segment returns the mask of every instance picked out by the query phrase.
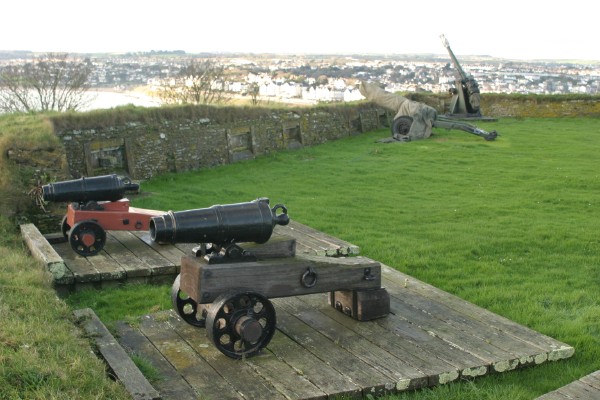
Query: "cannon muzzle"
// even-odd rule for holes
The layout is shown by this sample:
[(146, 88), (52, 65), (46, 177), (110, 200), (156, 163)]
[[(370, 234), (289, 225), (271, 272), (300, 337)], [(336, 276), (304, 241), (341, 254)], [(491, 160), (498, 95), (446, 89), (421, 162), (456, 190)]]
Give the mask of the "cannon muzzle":
[[(272, 234), (275, 225), (287, 225), (289, 221), (286, 207), (280, 204), (270, 208), (268, 198), (261, 198), (250, 202), (225, 205), (215, 205), (207, 208), (174, 212), (169, 212), (163, 215), (152, 217), (149, 225), (151, 240), (160, 243), (210, 243), (222, 246), (234, 243), (249, 242), (263, 243), (267, 242)], [(280, 214), (276, 213), (281, 210)]]
[(55, 202), (76, 202), (99, 201), (115, 201), (123, 198), (126, 192), (137, 192), (140, 185), (132, 183), (128, 178), (122, 179), (115, 174), (86, 178), (85, 177), (78, 179), (47, 184), (42, 187), (44, 200)]

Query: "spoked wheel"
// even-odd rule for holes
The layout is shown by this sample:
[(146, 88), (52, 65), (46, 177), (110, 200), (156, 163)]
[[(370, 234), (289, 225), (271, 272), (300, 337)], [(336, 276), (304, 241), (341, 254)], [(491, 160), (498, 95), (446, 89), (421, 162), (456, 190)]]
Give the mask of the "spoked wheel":
[(83, 256), (91, 256), (96, 254), (101, 251), (105, 244), (106, 240), (106, 233), (100, 225), (93, 221), (88, 220), (76, 223), (71, 229), (68, 235), (70, 244), (75, 252)]
[(60, 226), (61, 227), (61, 231), (65, 239), (68, 239), (68, 233), (71, 228), (67, 221), (67, 215), (65, 215), (62, 219)]
[(391, 130), (392, 136), (399, 135), (408, 135), (413, 122), (413, 118), (409, 116), (400, 116), (395, 119), (392, 123)]
[(171, 289), (171, 298), (173, 307), (181, 318), (187, 323), (196, 327), (205, 327), (206, 316), (207, 312), (207, 306), (203, 304), (199, 304), (191, 298), (184, 292), (180, 290), (180, 273), (176, 278)]
[(212, 304), (208, 311), (206, 319), (207, 336), (221, 352), (229, 357), (236, 359), (253, 356), (269, 343), (275, 333), (276, 319), (274, 307), (268, 299), (259, 293), (248, 291), (238, 291), (220, 295)]

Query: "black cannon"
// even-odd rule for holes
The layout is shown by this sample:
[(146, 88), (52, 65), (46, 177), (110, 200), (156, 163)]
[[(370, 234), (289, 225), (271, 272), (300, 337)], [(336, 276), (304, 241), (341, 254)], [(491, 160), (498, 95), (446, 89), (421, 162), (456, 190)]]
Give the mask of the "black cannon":
[(75, 252), (83, 256), (92, 256), (100, 252), (106, 243), (106, 230), (120, 230), (137, 231), (148, 230), (150, 217), (161, 214), (162, 212), (131, 207), (128, 199), (124, 197), (126, 193), (137, 193), (140, 185), (132, 183), (128, 178), (120, 178), (114, 174), (101, 176), (83, 178), (53, 183), (42, 187), (44, 201), (56, 202), (70, 202), (66, 213), (61, 222), (61, 231)]
[[(206, 335), (219, 351), (232, 359), (254, 356), (271, 341), (276, 329), (276, 316), (274, 307), (269, 299), (274, 298), (329, 292), (329, 304), (346, 315), (361, 321), (384, 317), (389, 313), (389, 295), (381, 285), (381, 267), (379, 263), (357, 257), (346, 258), (302, 255), (296, 257), (296, 239), (279, 233), (271, 240), (275, 225), (288, 225), (287, 208), (280, 204), (270, 208), (268, 199), (261, 198), (251, 202), (213, 206), (208, 208), (169, 213), (153, 217), (150, 224), (150, 234), (153, 241), (164, 243), (200, 243), (191, 256), (182, 256), (180, 272), (172, 285), (171, 298), (173, 308), (182, 320), (193, 326), (206, 329)], [(206, 244), (215, 245), (210, 250)]]
[[(174, 212), (170, 211), (165, 214), (151, 218), (149, 230), (152, 240), (158, 243), (194, 243), (213, 244), (220, 248), (225, 247), (227, 252), (233, 252), (237, 250), (235, 243), (245, 242), (266, 243), (271, 236), (275, 225), (285, 225), (289, 223), (286, 207), (280, 204), (270, 208), (268, 198), (261, 198), (250, 202), (222, 205), (216, 205), (206, 208)], [(227, 255), (233, 257), (235, 252)], [(276, 213), (281, 210), (280, 214)]]
[(44, 200), (54, 202), (78, 202), (82, 203), (90, 201), (115, 201), (123, 198), (127, 192), (137, 192), (140, 185), (132, 183), (128, 178), (119, 178), (116, 174), (92, 177), (83, 177), (78, 179), (47, 184), (42, 187)]

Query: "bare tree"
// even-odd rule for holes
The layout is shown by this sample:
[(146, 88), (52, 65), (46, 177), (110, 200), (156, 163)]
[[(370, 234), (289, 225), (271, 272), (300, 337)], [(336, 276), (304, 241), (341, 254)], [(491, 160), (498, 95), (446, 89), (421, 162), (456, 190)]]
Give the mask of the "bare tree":
[(13, 112), (60, 111), (76, 110), (86, 105), (89, 100), (84, 96), (89, 88), (88, 80), (93, 69), (89, 62), (82, 62), (69, 59), (68, 53), (47, 53), (44, 55), (33, 59), (33, 61), (22, 65), (8, 65), (0, 71), (0, 109), (6, 112)]
[(226, 92), (224, 67), (211, 60), (207, 60), (199, 62), (195, 60), (191, 60), (180, 72), (177, 77), (162, 84), (160, 88), (159, 96), (164, 103), (171, 104), (222, 104), (227, 102), (231, 99)]

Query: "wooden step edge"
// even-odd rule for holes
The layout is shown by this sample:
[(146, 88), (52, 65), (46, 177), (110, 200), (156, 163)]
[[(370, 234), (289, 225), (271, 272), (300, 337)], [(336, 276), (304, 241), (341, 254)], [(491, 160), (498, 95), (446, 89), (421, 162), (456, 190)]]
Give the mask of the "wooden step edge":
[(119, 343), (100, 320), (92, 309), (86, 307), (85, 309), (75, 310), (74, 313), (78, 323), (84, 330), (89, 337), (94, 341), (95, 346), (116, 377), (124, 386), (134, 400), (160, 400), (161, 396), (158, 392), (147, 380)]

